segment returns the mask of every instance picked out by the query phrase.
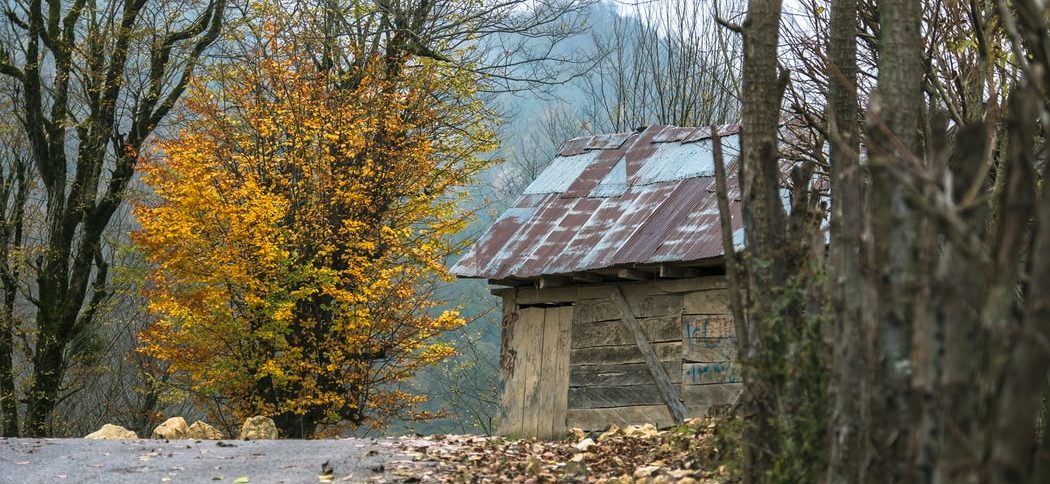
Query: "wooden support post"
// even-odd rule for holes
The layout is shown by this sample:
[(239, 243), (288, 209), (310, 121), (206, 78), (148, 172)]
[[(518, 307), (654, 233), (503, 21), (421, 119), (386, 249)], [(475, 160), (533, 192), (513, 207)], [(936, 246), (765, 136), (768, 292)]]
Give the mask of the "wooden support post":
[(676, 424), (682, 424), (687, 417), (687, 411), (659, 358), (647, 338), (640, 323), (634, 315), (622, 291), (619, 286), (615, 285), (610, 288), (610, 300), (619, 308), (621, 315), (621, 320), (634, 336), (638, 347), (645, 359), (650, 372), (656, 383), (661, 396), (670, 412)]

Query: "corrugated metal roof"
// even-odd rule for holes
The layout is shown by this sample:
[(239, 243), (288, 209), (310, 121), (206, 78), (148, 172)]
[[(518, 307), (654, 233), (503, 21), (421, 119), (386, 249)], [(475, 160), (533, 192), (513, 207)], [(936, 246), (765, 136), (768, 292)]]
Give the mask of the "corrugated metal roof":
[[(496, 279), (523, 279), (637, 265), (696, 261), (722, 256), (723, 250), (715, 187), (712, 147), (709, 128), (685, 128), (655, 125), (637, 133), (609, 134), (566, 140), (553, 162), (450, 270), (457, 276)], [(740, 209), (735, 167), (727, 167), (735, 245), (742, 244)], [(733, 166), (739, 153), (739, 124), (719, 127), (726, 161)]]

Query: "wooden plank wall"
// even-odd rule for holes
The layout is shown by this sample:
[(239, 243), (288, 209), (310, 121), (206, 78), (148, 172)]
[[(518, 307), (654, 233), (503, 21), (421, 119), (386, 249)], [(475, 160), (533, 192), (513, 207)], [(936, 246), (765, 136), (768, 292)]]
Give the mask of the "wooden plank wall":
[[(621, 321), (620, 311), (608, 298), (582, 300), (576, 304), (572, 328), (572, 356), (570, 360), (568, 415), (569, 426), (593, 429), (603, 428), (612, 423), (641, 423), (651, 420), (645, 416), (655, 416), (665, 426), (671, 419), (634, 337)], [(647, 294), (629, 290), (623, 291), (628, 303), (674, 384), (682, 382), (682, 312), (683, 296), (679, 294)]]
[(498, 430), (499, 434), (520, 437), (557, 438), (563, 437), (566, 431), (566, 409), (568, 393), (572, 306), (545, 308), (533, 307), (506, 311), (502, 328), (504, 336), (501, 352), (501, 372), (503, 380), (503, 389), (501, 397), (502, 414)]
[[(622, 285), (628, 304), (641, 323), (646, 335), (678, 390), (691, 416), (701, 416), (725, 411), (742, 390), (735, 366), (735, 334), (724, 284), (710, 283), (710, 277), (704, 281), (685, 281), (675, 286), (648, 284)], [(600, 430), (611, 424), (623, 425), (651, 422), (664, 427), (674, 424), (633, 337), (619, 320), (619, 312), (599, 288), (580, 287), (573, 316), (568, 394), (568, 426)]]
[(735, 330), (726, 289), (688, 292), (683, 297), (683, 322), (682, 327), (683, 357), (682, 395), (692, 415), (722, 414), (726, 412), (742, 391), (739, 375), (733, 363), (736, 359), (736, 345)]
[(501, 379), (503, 384), (501, 395), (501, 416), (497, 432), (506, 435), (516, 435), (521, 432), (524, 415), (524, 402), (523, 393), (525, 389), (526, 372), (524, 368), (524, 354), (530, 350), (531, 346), (526, 334), (529, 325), (523, 321), (523, 315), (535, 323), (537, 317), (542, 324), (543, 311), (517, 310), (512, 298), (509, 302), (505, 300), (504, 316), (501, 324), (502, 332), (500, 364)]
[(545, 439), (562, 438), (566, 433), (567, 398), (569, 383), (569, 364), (571, 329), (573, 306), (545, 308), (545, 323), (543, 327), (541, 360), (538, 373), (537, 398), (526, 407), (527, 424), (523, 429), (523, 433)]

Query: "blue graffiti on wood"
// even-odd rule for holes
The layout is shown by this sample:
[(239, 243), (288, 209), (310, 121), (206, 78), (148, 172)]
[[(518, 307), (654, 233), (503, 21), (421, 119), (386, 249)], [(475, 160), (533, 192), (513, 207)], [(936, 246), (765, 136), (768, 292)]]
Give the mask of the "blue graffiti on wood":
[(720, 338), (733, 336), (734, 332), (730, 318), (723, 316), (689, 316), (684, 319), (684, 336), (689, 339), (698, 338)]
[(728, 362), (721, 362), (719, 363), (699, 363), (687, 364), (684, 369), (683, 376), (685, 383), (698, 384), (723, 383), (734, 383), (740, 381), (735, 369), (734, 365)]

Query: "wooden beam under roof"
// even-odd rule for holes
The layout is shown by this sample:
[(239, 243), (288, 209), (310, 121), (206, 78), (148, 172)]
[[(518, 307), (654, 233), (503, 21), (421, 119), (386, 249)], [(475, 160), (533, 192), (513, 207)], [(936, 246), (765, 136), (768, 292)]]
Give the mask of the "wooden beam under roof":
[(489, 279), (488, 282), (491, 285), (495, 285), (511, 287), (522, 287), (532, 285), (530, 281), (518, 279)]
[(659, 278), (681, 278), (696, 277), (700, 275), (700, 270), (695, 268), (669, 265), (659, 265)]
[(580, 272), (572, 274), (572, 279), (579, 282), (592, 283), (599, 283), (604, 282), (605, 278), (599, 274), (591, 272)]
[(571, 283), (572, 279), (563, 276), (551, 275), (543, 275), (539, 277), (538, 284), (538, 289), (545, 289), (567, 285)]
[(642, 281), (652, 280), (654, 278), (652, 273), (640, 271), (640, 270), (626, 268), (618, 270), (617, 275), (620, 279), (624, 279)]

